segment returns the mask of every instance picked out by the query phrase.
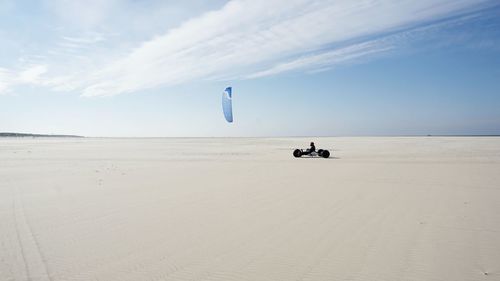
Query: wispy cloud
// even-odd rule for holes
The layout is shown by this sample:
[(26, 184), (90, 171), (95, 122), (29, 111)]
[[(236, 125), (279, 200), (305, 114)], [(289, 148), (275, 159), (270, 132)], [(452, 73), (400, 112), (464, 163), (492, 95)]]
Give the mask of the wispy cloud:
[(186, 82), (191, 80), (227, 74), (254, 77), (268, 75), (305, 66), (323, 66), (327, 63), (334, 63), (382, 51), (388, 49), (372, 42), (325, 51), (317, 55), (300, 58), (265, 69), (252, 75), (246, 72), (282, 61), (310, 52), (325, 49), (328, 45), (339, 44), (346, 41), (382, 34), (454, 14), (477, 6), (481, 1), (402, 1), (262, 1), (257, 0), (247, 1), (231, 1), (220, 10), (212, 12), (191, 20), (165, 34), (145, 43), (124, 58), (113, 62), (91, 78), (91, 84), (82, 91), (84, 96), (114, 95), (164, 85)]
[(8, 69), (0, 68), (0, 93), (4, 92), (11, 86), (12, 82), (12, 75)]
[(84, 37), (83, 36), (79, 37), (77, 37), (63, 36), (62, 39), (72, 44), (89, 44), (96, 43), (102, 41), (106, 40), (105, 39), (103, 34), (101, 34), (95, 33)]
[(19, 83), (30, 84), (37, 84), (41, 82), (41, 75), (42, 75), (47, 72), (47, 67), (44, 65), (34, 65), (20, 72), (19, 75), (15, 81), (15, 82)]
[[(439, 31), (462, 25), (473, 20), (477, 19), (478, 15), (474, 14), (432, 23), (423, 26), (411, 28), (407, 30), (391, 33), (384, 36), (379, 34), (378, 38), (370, 40), (368, 39), (361, 40), (360, 42), (347, 44), (346, 46), (312, 52), (278, 62), (275, 66), (267, 67), (264, 70), (249, 74), (243, 78), (250, 79), (274, 75), (285, 72), (296, 71), (305, 71), (309, 73), (314, 73), (324, 71), (336, 66), (344, 64), (362, 63), (364, 61), (373, 57), (380, 56), (402, 49), (409, 50), (409, 45), (418, 43), (419, 40), (434, 41), (436, 36), (439, 36)], [(444, 42), (441, 40), (440, 44), (444, 46), (459, 42), (451, 40)], [(434, 42), (433, 46), (439, 46), (439, 43)]]
[[(245, 79), (267, 76), (289, 71), (312, 71), (387, 52), (396, 47), (394, 40), (406, 41), (405, 36), (393, 37), (390, 41), (382, 39), (391, 34), (404, 33), (423, 24), (429, 24), (435, 21), (480, 9), (493, 2), (485, 0), (425, 0), (361, 1), (339, 0), (335, 1), (303, 0), (235, 0), (229, 2), (221, 8), (191, 19), (149, 40), (136, 45), (132, 50), (124, 49), (112, 50), (120, 55), (81, 67), (77, 73), (50, 73), (50, 65), (46, 68), (31, 69), (25, 83), (39, 83), (44, 76), (47, 80), (46, 85), (59, 89), (72, 89), (80, 91), (83, 96), (107, 96), (139, 91), (164, 85), (171, 85), (193, 81), (228, 77)], [(100, 42), (103, 38), (85, 38), (66, 36), (61, 43), (64, 48), (73, 49)], [(88, 23), (97, 22), (99, 18), (90, 17)], [(56, 64), (55, 69), (65, 69)], [(86, 56), (93, 59), (87, 51)]]
[(71, 1), (63, 0), (43, 0), (42, 3), (56, 16), (60, 18), (65, 22), (69, 22), (78, 26), (79, 27), (87, 29), (93, 28), (105, 21), (109, 14), (118, 7), (119, 1), (117, 0), (87, 0), (83, 1), (75, 0)]
[(392, 50), (394, 47), (381, 40), (375, 40), (373, 41), (360, 43), (346, 47), (323, 52), (294, 59), (288, 62), (278, 64), (268, 69), (251, 74), (246, 76), (246, 78), (256, 78), (278, 74), (283, 72), (312, 69), (325, 70), (333, 66), (347, 62), (351, 62), (355, 60), (382, 53)]
[(47, 67), (44, 65), (31, 65), (19, 71), (14, 71), (4, 68), (0, 68), (0, 92), (6, 91), (11, 87), (18, 85), (26, 84), (31, 85), (44, 85), (44, 80), (41, 76), (47, 71)]

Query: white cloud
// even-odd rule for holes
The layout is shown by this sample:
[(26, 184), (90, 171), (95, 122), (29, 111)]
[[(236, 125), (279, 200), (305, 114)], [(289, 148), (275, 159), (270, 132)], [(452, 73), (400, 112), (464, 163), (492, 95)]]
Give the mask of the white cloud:
[(273, 75), (284, 72), (295, 70), (301, 70), (315, 68), (313, 69), (325, 70), (334, 65), (341, 64), (345, 62), (349, 62), (372, 55), (386, 52), (393, 49), (393, 46), (384, 43), (383, 41), (376, 40), (374, 41), (366, 42), (316, 54), (304, 56), (285, 63), (281, 63), (269, 69), (248, 75), (246, 78), (256, 78)]
[(4, 68), (0, 68), (0, 93), (4, 92), (11, 86), (12, 82), (12, 75), (9, 70)]
[[(230, 2), (218, 11), (210, 12), (186, 22), (180, 26), (143, 44), (128, 55), (111, 63), (91, 77), (89, 86), (82, 91), (84, 96), (112, 95), (137, 91), (157, 86), (174, 84), (216, 76), (233, 75), (247, 76), (259, 68), (267, 68), (253, 75), (260, 76), (279, 72), (279, 68), (291, 69), (304, 66), (305, 60), (316, 65), (324, 58), (332, 63), (363, 55), (379, 51), (376, 45), (357, 45), (338, 50), (334, 48), (306, 59), (295, 58), (311, 52), (319, 52), (333, 45), (378, 35), (452, 15), (467, 9), (473, 9), (483, 1), (451, 0), (433, 1), (429, 0), (413, 1), (326, 1), (294, 0), (278, 1), (256, 0), (241, 0)], [(283, 62), (278, 68), (274, 65)]]
[(73, 24), (81, 28), (92, 28), (97, 26), (107, 19), (108, 15), (119, 5), (119, 1), (117, 0), (44, 0), (43, 3), (53, 14), (62, 19), (64, 22)]
[(347, 63), (352, 63), (361, 62), (368, 58), (381, 55), (418, 41), (422, 39), (429, 40), (435, 35), (437, 31), (459, 25), (476, 18), (476, 16), (469, 16), (459, 17), (459, 18), (431, 24), (422, 27), (414, 28), (403, 32), (399, 32), (371, 40), (350, 44), (344, 47), (335, 48), (330, 50), (322, 50), (310, 54), (306, 54), (277, 64), (262, 71), (250, 74), (244, 77), (250, 79), (268, 76), (291, 71), (306, 71), (310, 74), (327, 70), (334, 66)]
[[(21, 80), (25, 83), (40, 84), (59, 90), (78, 90), (85, 96), (106, 96), (134, 92), (163, 85), (169, 85), (216, 78), (256, 78), (293, 70), (310, 71), (326, 69), (332, 66), (389, 51), (397, 45), (396, 40), (406, 41), (405, 32), (423, 24), (482, 8), (493, 1), (481, 0), (388, 0), (382, 1), (322, 0), (233, 0), (218, 10), (207, 12), (140, 44), (128, 44), (123, 48), (116, 46), (109, 50), (96, 52), (92, 46), (106, 39), (97, 32), (95, 37), (65, 36), (58, 44), (58, 50), (53, 52), (53, 57), (68, 53), (81, 58), (43, 68), (26, 69)], [(90, 1), (100, 12), (88, 15), (84, 12), (78, 20), (84, 25), (93, 26), (104, 20), (103, 16), (117, 1), (107, 1), (105, 5), (97, 1)], [(390, 33), (401, 34), (400, 37), (392, 35), (391, 40), (385, 40)], [(69, 8), (79, 10), (79, 4), (71, 4)], [(131, 51), (129, 46), (136, 46)]]
[(46, 80), (41, 76), (47, 72), (47, 66), (43, 65), (31, 65), (19, 71), (14, 71), (4, 68), (0, 68), (0, 94), (5, 92), (9, 90), (13, 86), (26, 84), (31, 85), (40, 85), (45, 86)]
[(47, 66), (43, 65), (34, 65), (20, 72), (19, 75), (15, 81), (16, 83), (23, 84), (37, 84), (41, 82), (41, 75), (42, 75), (47, 72)]

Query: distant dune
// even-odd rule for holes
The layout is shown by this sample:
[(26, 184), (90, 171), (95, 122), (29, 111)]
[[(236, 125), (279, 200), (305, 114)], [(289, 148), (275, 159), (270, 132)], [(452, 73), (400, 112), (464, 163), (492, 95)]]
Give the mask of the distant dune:
[(77, 138), (81, 138), (84, 136), (70, 135), (62, 135), (42, 134), (36, 134), (24, 133), (4, 132), (0, 132), (0, 137), (66, 137)]

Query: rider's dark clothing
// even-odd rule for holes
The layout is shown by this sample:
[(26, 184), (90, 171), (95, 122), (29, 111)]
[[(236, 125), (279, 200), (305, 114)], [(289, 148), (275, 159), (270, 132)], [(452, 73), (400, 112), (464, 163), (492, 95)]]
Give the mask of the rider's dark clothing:
[(315, 145), (311, 145), (310, 149), (308, 151), (309, 153), (314, 152), (315, 152)]

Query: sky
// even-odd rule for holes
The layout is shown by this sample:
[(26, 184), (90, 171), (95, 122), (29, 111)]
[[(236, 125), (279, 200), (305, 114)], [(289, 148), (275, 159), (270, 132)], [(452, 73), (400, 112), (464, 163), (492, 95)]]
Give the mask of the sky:
[[(379, 135), (439, 135), (500, 134), (500, 2), (487, 0), (236, 0), (230, 1), (108, 0), (0, 0), (0, 132), (19, 132), (118, 137), (334, 136)], [(221, 110), (221, 95), (226, 86), (233, 86), (234, 124), (226, 123)]]

